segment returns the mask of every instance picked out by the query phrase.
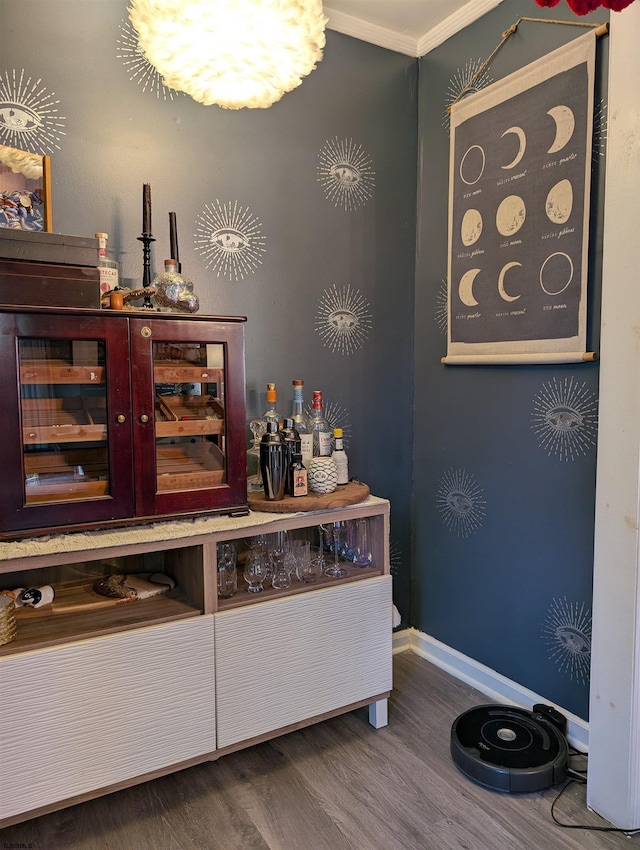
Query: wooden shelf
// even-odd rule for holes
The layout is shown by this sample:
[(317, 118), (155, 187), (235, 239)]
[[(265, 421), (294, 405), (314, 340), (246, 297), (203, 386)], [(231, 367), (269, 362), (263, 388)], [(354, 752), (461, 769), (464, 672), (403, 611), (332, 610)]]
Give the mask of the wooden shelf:
[(25, 490), (27, 505), (68, 500), (99, 498), (109, 494), (109, 482), (105, 480), (80, 480), (56, 483), (43, 483), (32, 486), (28, 484)]
[[(52, 605), (40, 609), (18, 608), (16, 614), (18, 635), (16, 639), (0, 647), (0, 657), (75, 641), (201, 615), (202, 611), (192, 606), (180, 590), (148, 599), (131, 601), (115, 600), (104, 597), (96, 602), (91, 599), (94, 595), (89, 587), (85, 587), (86, 605), (79, 604), (77, 608), (65, 607), (64, 603), (55, 610)], [(57, 600), (74, 591), (80, 596), (78, 589), (57, 589)]]
[(224, 433), (224, 411), (219, 401), (208, 396), (166, 396), (158, 395), (156, 401), (156, 437), (167, 437), (191, 436), (220, 434)]
[(218, 600), (218, 612), (258, 604), (266, 601), (312, 592), (318, 589), (346, 584), (381, 575), (381, 570), (375, 567), (350, 567), (346, 563), (342, 565), (350, 569), (350, 575), (337, 578), (333, 578), (323, 574), (316, 582), (307, 584), (300, 582), (294, 578), (290, 587), (285, 589), (276, 589), (267, 585), (262, 592), (254, 593), (248, 593), (247, 586), (242, 575), (242, 568), (238, 567), (238, 592), (231, 598)]
[(21, 404), (23, 423), (23, 445), (74, 442), (95, 442), (105, 440), (107, 436), (106, 413), (106, 401), (104, 397), (87, 398), (75, 396), (67, 398), (23, 399)]
[(159, 444), (156, 449), (157, 471), (157, 487), (159, 491), (188, 490), (200, 487), (212, 487), (225, 483), (225, 467), (223, 454), (213, 442), (199, 442), (191, 444), (167, 445)]
[(155, 384), (162, 383), (213, 383), (220, 384), (222, 380), (223, 370), (217, 367), (211, 368), (204, 366), (191, 364), (186, 361), (156, 361), (154, 363), (154, 380)]
[(104, 383), (104, 367), (93, 365), (72, 365), (68, 362), (59, 360), (21, 360), (20, 371), (20, 380), (22, 384), (85, 384), (96, 385)]

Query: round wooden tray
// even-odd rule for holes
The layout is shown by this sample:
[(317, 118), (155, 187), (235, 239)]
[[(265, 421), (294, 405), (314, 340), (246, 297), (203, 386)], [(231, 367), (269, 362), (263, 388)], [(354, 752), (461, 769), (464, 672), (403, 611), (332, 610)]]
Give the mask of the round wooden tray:
[(311, 493), (307, 496), (289, 497), (276, 501), (269, 501), (265, 499), (264, 494), (252, 493), (248, 494), (248, 504), (250, 509), (254, 511), (281, 513), (291, 513), (332, 509), (360, 503), (366, 499), (370, 493), (369, 486), (360, 482), (352, 481), (345, 485), (341, 485), (331, 494), (315, 494)]

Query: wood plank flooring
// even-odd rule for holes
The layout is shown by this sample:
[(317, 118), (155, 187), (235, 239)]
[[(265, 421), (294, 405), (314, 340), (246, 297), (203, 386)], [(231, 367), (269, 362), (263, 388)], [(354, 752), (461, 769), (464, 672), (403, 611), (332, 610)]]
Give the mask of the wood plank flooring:
[[(389, 711), (390, 725), (378, 731), (369, 726), (365, 709), (345, 715), (208, 763), (0, 831), (0, 850), (205, 850), (516, 850), (604, 850), (640, 848), (640, 836), (559, 828), (551, 819), (550, 806), (559, 788), (528, 795), (499, 794), (477, 786), (456, 769), (449, 756), (449, 734), (454, 719), (466, 709), (487, 702), (487, 698), (408, 651), (394, 657), (394, 688)], [(568, 823), (610, 826), (586, 808), (584, 786), (573, 785), (558, 804), (557, 816)]]

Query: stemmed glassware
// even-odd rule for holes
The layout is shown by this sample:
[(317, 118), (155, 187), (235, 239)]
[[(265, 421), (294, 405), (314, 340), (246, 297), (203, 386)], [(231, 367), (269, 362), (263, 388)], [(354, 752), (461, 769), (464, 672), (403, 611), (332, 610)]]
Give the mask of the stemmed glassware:
[(346, 521), (336, 521), (327, 527), (321, 526), (322, 532), (329, 530), (332, 540), (333, 562), (326, 567), (324, 571), (326, 575), (335, 578), (349, 575), (349, 571), (340, 560), (340, 554), (342, 550), (343, 542), (343, 538), (346, 528)]

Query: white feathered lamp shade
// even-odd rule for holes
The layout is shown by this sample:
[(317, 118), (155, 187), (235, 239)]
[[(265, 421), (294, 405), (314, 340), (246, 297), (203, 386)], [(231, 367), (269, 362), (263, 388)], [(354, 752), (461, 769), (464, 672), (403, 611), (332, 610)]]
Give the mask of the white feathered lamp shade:
[(186, 93), (205, 106), (214, 104), (230, 109), (269, 107), (286, 93), (297, 87), (322, 59), (326, 24), (321, 0), (130, 0), (129, 17), (138, 37), (139, 45), (146, 57), (161, 75), (166, 86)]

